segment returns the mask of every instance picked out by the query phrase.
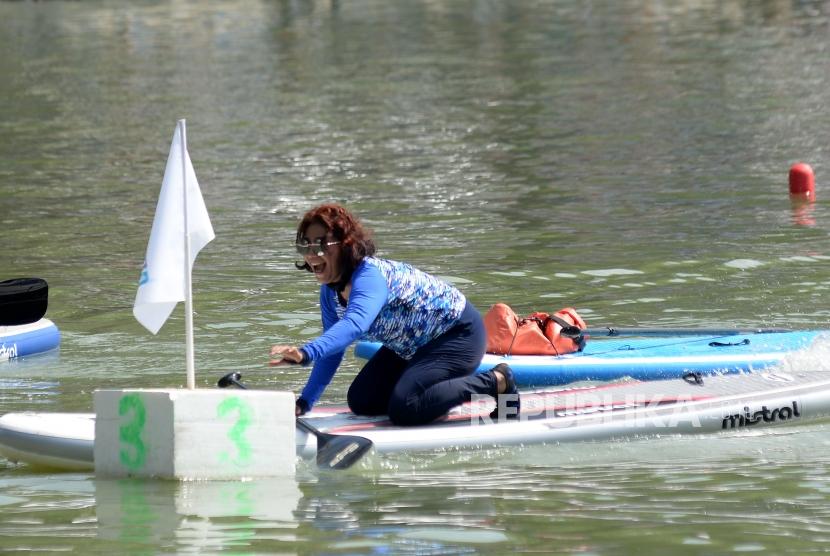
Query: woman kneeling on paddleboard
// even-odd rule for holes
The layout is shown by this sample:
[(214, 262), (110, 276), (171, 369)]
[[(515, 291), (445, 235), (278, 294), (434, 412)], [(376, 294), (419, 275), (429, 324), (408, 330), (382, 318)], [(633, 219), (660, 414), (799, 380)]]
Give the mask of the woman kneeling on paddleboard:
[[(324, 333), (304, 346), (276, 345), (271, 348), (271, 365), (314, 363), (311, 374), (296, 404), (296, 415), (306, 414), (320, 397), (340, 364), (346, 348), (357, 340), (379, 341), (383, 345), (356, 376), (348, 391), (348, 406), (357, 415), (387, 415), (396, 425), (422, 425), (444, 415), (453, 407), (470, 400), (473, 394), (510, 394), (502, 405), (505, 418), (518, 416), (519, 404), (515, 381), (510, 367), (502, 364), (484, 373), (475, 373), (485, 351), (486, 333), (480, 313), (457, 288), (405, 263), (374, 257), (375, 245), (368, 232), (353, 214), (338, 204), (325, 204), (308, 211), (298, 225), (296, 247), (304, 262), (296, 267), (313, 273), (320, 284), (320, 303)], [(491, 417), (499, 417), (498, 406)]]

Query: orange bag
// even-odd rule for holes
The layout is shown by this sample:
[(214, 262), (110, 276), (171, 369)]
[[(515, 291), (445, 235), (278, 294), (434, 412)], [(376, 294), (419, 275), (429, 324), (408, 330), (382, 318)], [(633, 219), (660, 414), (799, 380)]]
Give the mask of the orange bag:
[(487, 333), (487, 352), (502, 355), (558, 355), (580, 351), (584, 348), (586, 323), (573, 308), (561, 309), (552, 315), (537, 311), (526, 317), (520, 319), (510, 307), (503, 303), (497, 303), (484, 315), (484, 322)]

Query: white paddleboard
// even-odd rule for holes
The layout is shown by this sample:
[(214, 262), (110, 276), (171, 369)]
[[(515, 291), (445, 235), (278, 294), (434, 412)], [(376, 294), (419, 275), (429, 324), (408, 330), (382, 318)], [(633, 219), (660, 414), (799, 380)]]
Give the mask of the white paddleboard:
[[(830, 371), (779, 371), (732, 375), (699, 377), (701, 384), (692, 378), (642, 382), (634, 381), (587, 387), (566, 387), (522, 393), (522, 418), (494, 423), (488, 417), (494, 405), (491, 399), (468, 403), (453, 410), (447, 417), (430, 425), (415, 427), (395, 427), (384, 417), (358, 417), (341, 408), (319, 407), (304, 418), (322, 432), (369, 437), (378, 453), (449, 448), (476, 448), (511, 445), (549, 444), (554, 451), (560, 443), (649, 437), (657, 435), (727, 433), (774, 426), (791, 425), (830, 418)], [(94, 416), (90, 414), (56, 414), (25, 412), (0, 416), (0, 454), (13, 461), (64, 469), (93, 469)], [(315, 437), (297, 429), (297, 454), (312, 458), (316, 450)]]
[(0, 417), (0, 454), (10, 460), (23, 462), (42, 467), (71, 470), (93, 470), (93, 452), (95, 424), (95, 416), (91, 413), (63, 413), (21, 412), (6, 414)]

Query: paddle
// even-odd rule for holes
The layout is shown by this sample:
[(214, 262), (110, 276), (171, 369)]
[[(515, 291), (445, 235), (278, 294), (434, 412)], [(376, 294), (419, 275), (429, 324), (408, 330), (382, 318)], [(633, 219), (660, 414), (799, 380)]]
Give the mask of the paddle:
[[(373, 445), (371, 440), (360, 436), (342, 435), (321, 432), (301, 417), (297, 417), (296, 422), (299, 427), (316, 437), (317, 443), (317, 451), (316, 460), (318, 467), (333, 469), (346, 469), (358, 461)], [(241, 374), (237, 372), (230, 372), (218, 380), (217, 387), (226, 388), (230, 386), (235, 386), (242, 389), (248, 389), (245, 385), (241, 383)]]
[(640, 336), (727, 336), (736, 335), (792, 332), (792, 329), (774, 328), (770, 328), (766, 329), (762, 328), (626, 328), (606, 327), (604, 328), (589, 328), (585, 330), (585, 334), (592, 337)]

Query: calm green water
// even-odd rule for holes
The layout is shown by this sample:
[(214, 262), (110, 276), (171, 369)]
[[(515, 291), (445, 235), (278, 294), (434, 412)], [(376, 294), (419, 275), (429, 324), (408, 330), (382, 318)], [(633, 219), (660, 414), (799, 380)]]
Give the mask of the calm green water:
[[(298, 390), (306, 381), (303, 370), (274, 371), (265, 365), (270, 344), (307, 339), (319, 331), (314, 280), (291, 269), (293, 229), (301, 213), (322, 200), (346, 202), (374, 229), (383, 255), (411, 262), (454, 281), (480, 308), (505, 300), (521, 312), (574, 305), (592, 326), (770, 326), (826, 329), (830, 216), (824, 199), (830, 136), (830, 3), (819, 1), (407, 1), (237, 1), (222, 2), (0, 2), (0, 277), (41, 276), (51, 284), (49, 315), (64, 333), (60, 354), (0, 365), (0, 410), (90, 411), (95, 388), (184, 385), (183, 318), (181, 308), (155, 338), (134, 321), (131, 310), (175, 121), (186, 117), (190, 153), (218, 237), (200, 254), (194, 273), (197, 383), (208, 388), (228, 370), (241, 370), (251, 386)], [(303, 463), (295, 480), (205, 484), (98, 480), (88, 474), (43, 474), (0, 460), (0, 552), (448, 554), (524, 552), (582, 554), (767, 552), (800, 554), (822, 551), (830, 540), (830, 441), (824, 425), (734, 437), (378, 457), (342, 474), (323, 474)], [(786, 171), (799, 160), (816, 169), (819, 201), (805, 211), (790, 205)], [(326, 394), (326, 402), (341, 402), (359, 362), (350, 356)], [(801, 358), (805, 366), (822, 363), (824, 349)]]

